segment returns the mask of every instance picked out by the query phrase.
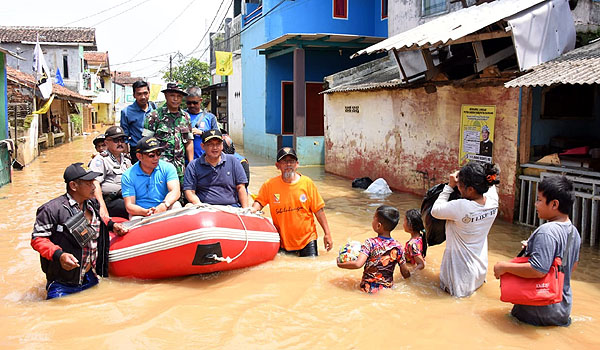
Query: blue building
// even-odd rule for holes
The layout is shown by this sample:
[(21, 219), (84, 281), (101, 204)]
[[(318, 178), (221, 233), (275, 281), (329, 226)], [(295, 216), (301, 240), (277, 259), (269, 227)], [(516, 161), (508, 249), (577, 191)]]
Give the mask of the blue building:
[(296, 146), (302, 164), (324, 164), (323, 95), (319, 94), (324, 89), (323, 82), (325, 76), (360, 64), (378, 57), (362, 57), (351, 60), (350, 56), (359, 49), (367, 47), (386, 38), (388, 33), (387, 0), (245, 0), (241, 34), (242, 50), (242, 97), (244, 148), (273, 159), (279, 146)]

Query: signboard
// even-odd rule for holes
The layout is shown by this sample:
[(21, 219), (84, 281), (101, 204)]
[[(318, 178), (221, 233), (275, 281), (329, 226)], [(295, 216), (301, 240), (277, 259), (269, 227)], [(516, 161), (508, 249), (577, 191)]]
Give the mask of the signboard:
[(492, 157), (494, 134), (494, 125), (496, 113), (496, 106), (474, 105), (461, 105), (461, 111), (460, 140), (459, 167), (472, 160), (487, 163), (492, 163), (493, 155)]

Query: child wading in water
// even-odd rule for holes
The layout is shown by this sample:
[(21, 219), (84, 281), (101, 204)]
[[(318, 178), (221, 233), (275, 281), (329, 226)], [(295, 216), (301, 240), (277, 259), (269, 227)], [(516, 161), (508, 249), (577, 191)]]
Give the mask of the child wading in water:
[(570, 314), (573, 300), (572, 291), (570, 284), (571, 274), (578, 264), (581, 239), (579, 232), (569, 219), (569, 215), (575, 199), (572, 182), (563, 176), (551, 176), (543, 179), (538, 185), (537, 199), (535, 205), (538, 217), (547, 221), (537, 228), (527, 241), (525, 254), (530, 260), (524, 263), (498, 262), (494, 267), (494, 272), (496, 279), (507, 272), (525, 278), (541, 278), (547, 274), (555, 257), (561, 257), (564, 274), (563, 297), (562, 302), (543, 306), (521, 305), (514, 305), (511, 314), (522, 322), (538, 326), (568, 326), (571, 322)]
[(391, 288), (393, 284), (393, 274), (396, 263), (399, 265), (401, 273), (404, 278), (410, 278), (410, 273), (405, 262), (401, 245), (391, 237), (391, 231), (398, 225), (400, 213), (396, 208), (389, 206), (380, 206), (376, 211), (373, 217), (372, 228), (379, 235), (376, 237), (368, 238), (362, 246), (357, 260), (342, 263), (338, 262), (339, 268), (352, 269), (358, 269), (365, 265), (362, 279), (360, 285), (361, 290), (370, 293), (375, 293), (381, 289), (386, 288)]
[(415, 270), (420, 270), (425, 268), (425, 261), (424, 259), (426, 255), (427, 245), (424, 234), (424, 226), (422, 220), (421, 213), (416, 209), (411, 209), (406, 212), (404, 221), (403, 230), (412, 235), (411, 236), (410, 240), (406, 242), (404, 252), (406, 262), (410, 265), (415, 266)]

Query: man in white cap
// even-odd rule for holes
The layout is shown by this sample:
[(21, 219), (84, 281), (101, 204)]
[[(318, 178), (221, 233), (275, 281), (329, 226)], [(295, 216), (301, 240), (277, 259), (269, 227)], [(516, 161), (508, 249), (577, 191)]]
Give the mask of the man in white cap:
[(273, 223), (279, 232), (281, 240), (281, 251), (302, 257), (318, 256), (317, 241), (317, 232), (314, 217), (315, 215), (324, 232), (323, 243), (327, 251), (332, 249), (333, 243), (324, 210), (325, 204), (312, 180), (308, 176), (297, 173), (298, 163), (298, 158), (294, 149), (289, 147), (283, 147), (278, 151), (276, 167), (282, 174), (266, 181), (261, 187), (252, 207), (252, 211), (257, 211), (269, 204)]

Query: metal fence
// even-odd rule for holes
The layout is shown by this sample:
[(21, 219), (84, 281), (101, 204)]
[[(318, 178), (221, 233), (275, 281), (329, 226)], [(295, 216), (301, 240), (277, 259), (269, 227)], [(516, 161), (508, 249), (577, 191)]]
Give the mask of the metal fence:
[(600, 173), (578, 169), (572, 169), (560, 167), (538, 165), (534, 164), (527, 164), (520, 166), (523, 168), (530, 168), (539, 169), (540, 173), (539, 177), (527, 175), (520, 175), (520, 194), (517, 221), (518, 223), (529, 226), (537, 226), (545, 222), (540, 220), (535, 209), (535, 204), (538, 184), (545, 177), (563, 174), (573, 182), (575, 195), (575, 202), (571, 210), (570, 217), (572, 221), (580, 232), (582, 239), (582, 243), (586, 243), (592, 246), (597, 246), (599, 239), (599, 223), (600, 219), (599, 215), (600, 195)]

